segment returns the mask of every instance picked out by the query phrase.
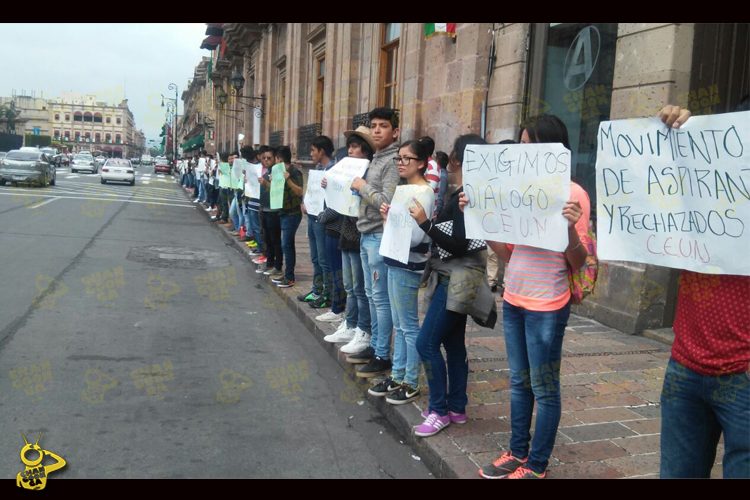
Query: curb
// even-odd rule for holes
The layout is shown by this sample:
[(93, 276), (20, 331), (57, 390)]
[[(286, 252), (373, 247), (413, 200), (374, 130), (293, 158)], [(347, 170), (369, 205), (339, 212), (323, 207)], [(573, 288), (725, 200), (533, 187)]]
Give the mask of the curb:
[[(411, 428), (422, 421), (420, 414), (422, 410), (414, 403), (399, 406), (388, 404), (384, 398), (374, 397), (367, 393), (368, 384), (366, 380), (356, 377), (354, 366), (346, 361), (344, 355), (339, 353), (338, 348), (341, 344), (334, 344), (324, 341), (322, 337), (334, 332), (322, 329), (314, 320), (314, 314), (309, 314), (295, 298), (292, 293), (285, 293), (284, 289), (271, 285), (274, 292), (281, 298), (307, 328), (309, 332), (337, 363), (348, 376), (361, 388), (363, 399), (367, 399), (388, 421), (396, 430), (403, 439), (404, 444), (408, 445), (436, 478), (454, 479), (465, 478), (479, 478), (477, 472), (478, 468), (447, 434), (439, 434), (426, 439), (415, 436)], [(222, 227), (215, 226), (222, 236), (252, 264), (246, 246), (231, 235)], [(199, 210), (203, 214), (210, 221), (209, 211)], [(183, 190), (189, 199), (188, 192)]]

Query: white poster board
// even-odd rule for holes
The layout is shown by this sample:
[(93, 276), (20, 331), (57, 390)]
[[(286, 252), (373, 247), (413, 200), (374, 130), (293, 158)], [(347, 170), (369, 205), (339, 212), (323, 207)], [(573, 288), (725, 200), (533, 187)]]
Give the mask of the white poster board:
[(247, 163), (244, 167), (245, 178), (246, 180), (244, 186), (244, 196), (250, 198), (259, 199), (260, 195), (260, 186), (258, 179), (261, 175), (261, 170), (262, 166), (258, 164)]
[(359, 215), (359, 207), (361, 198), (351, 190), (351, 185), (354, 178), (359, 177), (363, 177), (366, 170), (369, 165), (369, 160), (345, 157), (324, 173), (327, 180), (327, 186), (325, 189), (325, 201), (326, 205), (342, 215), (356, 217)]
[(397, 186), (391, 201), (387, 219), (384, 225), (384, 229), (379, 251), (380, 255), (408, 264), (412, 232), (418, 225), (409, 212), (409, 207), (415, 205), (413, 201), (420, 186), (410, 185)]
[(325, 171), (319, 170), (311, 170), (308, 172), (307, 187), (304, 197), (304, 203), (307, 213), (311, 215), (316, 216), (324, 210), (324, 203), (325, 191), (321, 186), (321, 182), (326, 173)]
[(601, 260), (633, 261), (712, 274), (750, 275), (750, 260), (747, 253), (750, 248), (750, 112), (691, 117), (680, 129), (671, 129), (655, 118), (624, 120), (601, 122), (598, 133), (598, 149), (596, 166), (598, 255)]
[(535, 144), (466, 145), (462, 167), (464, 191), (470, 201), (464, 211), (467, 238), (526, 245), (556, 251), (564, 251), (568, 244), (567, 221), (562, 215), (562, 209), (570, 194), (570, 176), (571, 154), (562, 144), (543, 143)]

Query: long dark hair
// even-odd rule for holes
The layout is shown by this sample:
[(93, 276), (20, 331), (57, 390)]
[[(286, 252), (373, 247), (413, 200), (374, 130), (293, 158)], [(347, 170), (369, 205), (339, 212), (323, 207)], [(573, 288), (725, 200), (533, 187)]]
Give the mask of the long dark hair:
[(424, 167), (421, 171), (422, 177), (426, 174), (429, 158), (432, 154), (434, 150), (434, 141), (429, 137), (426, 136), (419, 139), (406, 141), (399, 146), (399, 150), (406, 147), (415, 154), (418, 160), (422, 162)]

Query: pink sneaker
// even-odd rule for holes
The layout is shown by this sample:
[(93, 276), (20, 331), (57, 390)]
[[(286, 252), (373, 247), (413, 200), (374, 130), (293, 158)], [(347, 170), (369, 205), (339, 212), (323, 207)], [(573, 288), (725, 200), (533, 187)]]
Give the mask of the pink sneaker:
[(428, 437), (436, 434), (446, 427), (450, 425), (451, 421), (450, 416), (441, 416), (435, 412), (429, 414), (424, 422), (414, 428), (415, 435), (421, 437)]
[[(456, 413), (449, 410), (448, 415), (452, 423), (461, 425), (465, 424), (468, 420), (467, 414), (463, 413)], [(426, 419), (429, 415), (429, 410), (427, 409), (421, 412), (421, 416)]]

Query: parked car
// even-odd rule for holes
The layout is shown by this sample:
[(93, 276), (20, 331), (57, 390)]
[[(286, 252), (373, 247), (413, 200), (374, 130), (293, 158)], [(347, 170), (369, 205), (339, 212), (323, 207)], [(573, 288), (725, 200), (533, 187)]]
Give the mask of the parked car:
[(71, 165), (71, 172), (75, 173), (81, 170), (89, 171), (94, 174), (98, 172), (98, 167), (94, 159), (91, 155), (82, 154), (78, 154), (73, 157)]
[(1, 163), (3, 159), (4, 159), (8, 152), (0, 151), (0, 163)]
[(155, 160), (154, 173), (160, 173), (172, 174), (172, 166), (168, 160), (163, 157), (157, 157)]
[(140, 164), (140, 158), (136, 157), (134, 157), (130, 159), (131, 164), (135, 167), (136, 166)]
[(46, 154), (38, 150), (33, 151), (27, 150), (23, 151), (19, 150), (13, 150), (8, 153), (0, 164), (0, 185), (4, 185), (8, 182), (16, 183), (20, 182), (33, 183), (38, 183), (42, 187), (56, 184), (56, 171)]
[(120, 158), (110, 158), (104, 164), (101, 173), (101, 184), (105, 184), (109, 181), (128, 182), (132, 187), (135, 183), (135, 176), (134, 169), (131, 162), (129, 160)]
[(102, 166), (106, 162), (108, 158), (104, 156), (100, 155), (95, 158), (95, 160), (97, 164), (97, 166)]

